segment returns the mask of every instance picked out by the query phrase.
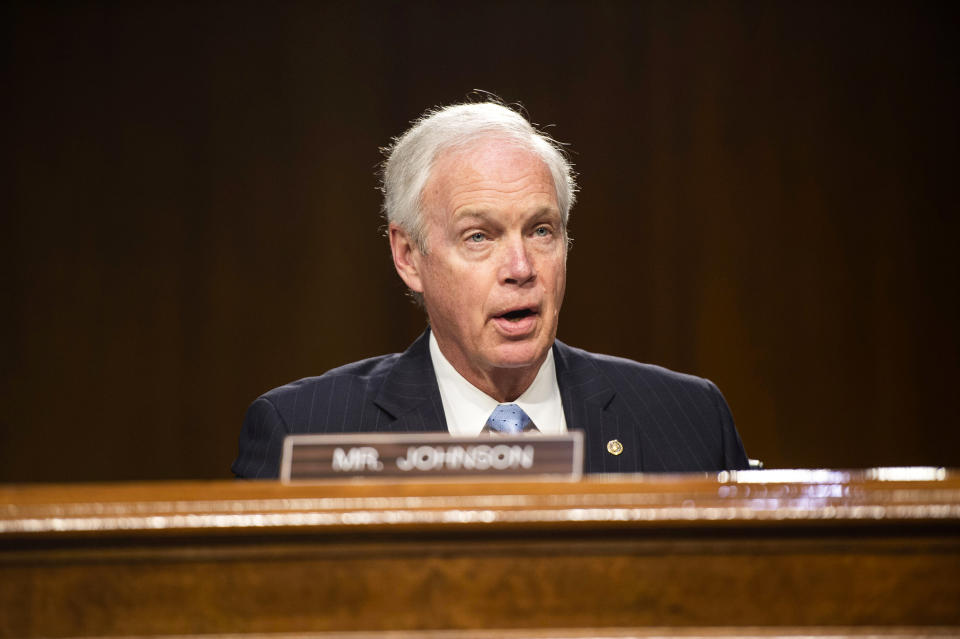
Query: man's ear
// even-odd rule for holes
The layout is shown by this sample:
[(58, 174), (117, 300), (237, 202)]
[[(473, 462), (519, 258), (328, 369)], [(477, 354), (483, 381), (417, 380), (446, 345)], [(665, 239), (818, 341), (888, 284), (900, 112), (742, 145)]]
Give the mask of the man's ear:
[(410, 290), (419, 293), (423, 293), (423, 288), (420, 275), (419, 260), (422, 256), (416, 244), (406, 231), (392, 222), (389, 226), (389, 237), (392, 255), (395, 268), (401, 278)]

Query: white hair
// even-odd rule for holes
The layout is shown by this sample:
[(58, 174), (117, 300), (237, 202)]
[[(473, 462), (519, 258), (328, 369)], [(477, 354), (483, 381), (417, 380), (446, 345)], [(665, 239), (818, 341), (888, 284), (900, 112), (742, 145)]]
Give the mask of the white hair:
[(409, 234), (423, 254), (427, 252), (426, 237), (422, 208), (423, 191), (435, 162), (440, 154), (466, 145), (481, 138), (490, 137), (505, 139), (530, 150), (544, 162), (552, 175), (565, 234), (569, 214), (575, 200), (576, 186), (573, 171), (560, 144), (544, 133), (536, 130), (523, 115), (503, 105), (492, 102), (453, 105), (428, 111), (386, 149), (387, 158), (384, 164), (382, 189), (384, 196), (383, 210), (388, 222), (397, 224)]

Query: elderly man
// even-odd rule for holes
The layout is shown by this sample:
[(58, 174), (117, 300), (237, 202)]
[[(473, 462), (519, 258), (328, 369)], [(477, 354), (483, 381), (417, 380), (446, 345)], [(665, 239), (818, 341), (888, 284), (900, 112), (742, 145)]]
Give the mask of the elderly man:
[(712, 382), (652, 366), (572, 348), (555, 339), (565, 287), (568, 218), (576, 189), (570, 166), (554, 140), (535, 130), (523, 116), (497, 103), (456, 105), (428, 113), (395, 142), (386, 161), (383, 185), (391, 251), (397, 272), (426, 310), (430, 328), (404, 352), (361, 361), (272, 390), (256, 400), (248, 410), (233, 471), (240, 477), (277, 477), (283, 438), (292, 433), (447, 431), (458, 436), (480, 435), (487, 431), (562, 433), (574, 428), (585, 432), (585, 472), (681, 472), (747, 468), (748, 461), (724, 399)]

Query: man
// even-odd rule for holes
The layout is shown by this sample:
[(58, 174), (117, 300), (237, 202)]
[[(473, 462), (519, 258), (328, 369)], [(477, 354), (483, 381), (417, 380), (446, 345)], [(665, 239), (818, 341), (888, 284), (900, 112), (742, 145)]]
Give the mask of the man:
[(567, 221), (576, 191), (571, 168), (555, 142), (533, 128), (523, 116), (497, 103), (456, 105), (428, 113), (395, 142), (386, 160), (383, 184), (392, 258), (397, 272), (428, 313), (429, 328), (406, 352), (361, 361), (275, 389), (256, 399), (247, 413), (233, 470), (240, 477), (277, 477), (283, 438), (291, 433), (447, 431), (456, 435), (479, 435), (490, 430), (532, 430), (554, 434), (577, 428), (585, 432), (585, 472), (681, 472), (747, 468), (748, 462), (725, 400), (711, 382), (652, 366), (571, 348), (554, 339), (564, 292), (568, 244)]

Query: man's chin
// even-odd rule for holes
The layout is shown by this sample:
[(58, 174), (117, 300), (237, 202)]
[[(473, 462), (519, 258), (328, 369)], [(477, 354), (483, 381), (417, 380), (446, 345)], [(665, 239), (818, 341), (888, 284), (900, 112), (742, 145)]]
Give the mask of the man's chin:
[(533, 367), (539, 367), (545, 359), (548, 351), (552, 344), (545, 344), (541, 341), (528, 340), (530, 341), (502, 344), (496, 348), (492, 362), (497, 368), (518, 369)]

